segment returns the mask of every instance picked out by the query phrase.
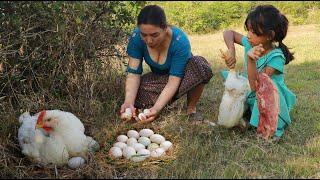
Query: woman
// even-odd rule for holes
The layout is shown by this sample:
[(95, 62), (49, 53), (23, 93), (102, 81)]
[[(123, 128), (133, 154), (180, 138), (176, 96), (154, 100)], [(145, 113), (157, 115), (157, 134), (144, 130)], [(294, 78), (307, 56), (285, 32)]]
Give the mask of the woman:
[[(192, 120), (203, 120), (202, 116), (196, 110), (196, 105), (203, 91), (205, 83), (208, 83), (213, 75), (209, 63), (202, 57), (192, 55), (191, 50), (190, 43), (185, 33), (175, 26), (167, 26), (166, 17), (162, 8), (156, 5), (150, 5), (143, 8), (139, 14), (137, 23), (138, 27), (134, 31), (129, 41), (127, 48), (127, 53), (129, 57), (129, 61), (127, 69), (128, 75), (127, 75), (125, 91), (125, 100), (120, 109), (120, 113), (124, 113), (126, 108), (130, 108), (133, 113), (133, 117), (136, 118), (135, 108), (150, 110), (143, 122), (150, 122), (154, 120), (165, 106), (179, 98), (183, 95), (187, 93), (187, 113)], [(142, 65), (143, 59), (150, 67), (152, 72), (142, 75), (143, 70)]]

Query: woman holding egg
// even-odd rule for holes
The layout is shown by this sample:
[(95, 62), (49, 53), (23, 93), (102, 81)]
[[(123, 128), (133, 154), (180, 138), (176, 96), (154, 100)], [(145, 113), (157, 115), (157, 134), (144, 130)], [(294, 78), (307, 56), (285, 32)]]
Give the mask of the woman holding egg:
[[(156, 5), (150, 5), (143, 8), (139, 13), (137, 23), (138, 27), (134, 31), (129, 41), (127, 48), (127, 53), (129, 57), (129, 62), (127, 68), (127, 75), (125, 91), (125, 99), (119, 112), (123, 114), (127, 111), (132, 112), (132, 116), (137, 119), (136, 108), (141, 109), (150, 109), (142, 117), (142, 123), (150, 122), (156, 119), (160, 112), (166, 105), (171, 103), (183, 96), (185, 94), (187, 94), (187, 115), (193, 120), (203, 120), (203, 117), (196, 111), (196, 105), (200, 98), (205, 85), (209, 82), (213, 75), (210, 65), (205, 58), (198, 56), (193, 56), (191, 52), (191, 47), (187, 36), (182, 30), (177, 27), (168, 25), (166, 21), (166, 17), (162, 8)], [(149, 65), (151, 72), (142, 75), (143, 69), (143, 60)]]

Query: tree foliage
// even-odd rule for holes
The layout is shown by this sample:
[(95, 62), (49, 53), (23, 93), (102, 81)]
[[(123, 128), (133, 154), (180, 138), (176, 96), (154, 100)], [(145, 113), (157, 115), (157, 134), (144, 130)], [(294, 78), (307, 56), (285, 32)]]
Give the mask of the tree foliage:
[[(29, 2), (16, 2), (6, 1), (0, 3), (0, 59), (0, 101), (7, 102), (14, 107), (26, 107), (21, 97), (29, 96), (34, 98), (33, 101), (39, 102), (35, 108), (45, 107), (51, 99), (58, 98), (71, 98), (72, 102), (81, 99), (94, 99), (100, 97), (104, 101), (107, 93), (101, 90), (107, 88), (96, 82), (113, 81), (110, 76), (121, 69), (121, 64), (119, 59), (123, 58), (124, 54), (123, 47), (121, 46), (126, 39), (129, 32), (135, 24), (136, 17), (144, 2), (99, 1), (95, 2), (86, 1), (70, 2), (57, 1)], [(92, 97), (94, 93), (96, 97)]]
[(320, 13), (320, 3), (315, 1), (286, 2), (282, 1), (278, 2), (274, 1), (230, 1), (226, 2), (222, 1), (216, 1), (210, 2), (206, 1), (202, 2), (196, 1), (181, 2), (177, 1), (173, 2), (155, 2), (151, 1), (147, 4), (157, 4), (164, 8), (169, 23), (177, 26), (189, 33), (206, 33), (215, 31), (232, 26), (242, 26), (247, 15), (251, 8), (259, 4), (271, 4), (276, 7), (289, 18), (290, 23), (295, 24), (315, 23), (319, 23)]

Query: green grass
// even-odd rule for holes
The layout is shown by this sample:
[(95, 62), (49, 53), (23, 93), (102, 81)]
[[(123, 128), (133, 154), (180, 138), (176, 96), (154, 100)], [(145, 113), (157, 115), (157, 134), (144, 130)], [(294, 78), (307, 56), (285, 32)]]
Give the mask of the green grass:
[[(168, 167), (164, 167), (160, 174), (162, 178), (166, 178), (170, 177), (177, 178), (284, 178), (319, 178), (320, 172), (320, 121), (319, 123), (320, 113), (319, 105), (320, 99), (319, 87), (320, 81), (320, 49), (318, 44), (320, 41), (320, 34), (318, 26), (314, 25), (292, 27), (289, 31), (285, 42), (295, 53), (295, 60), (286, 67), (286, 84), (297, 96), (297, 104), (291, 112), (292, 122), (291, 126), (287, 128), (286, 133), (280, 143), (276, 144), (268, 144), (256, 138), (256, 131), (252, 129), (244, 133), (236, 130), (228, 130), (218, 127), (208, 127), (205, 125), (195, 128), (190, 128), (188, 124), (183, 125), (179, 122), (175, 122), (169, 127), (180, 126), (189, 128), (181, 134), (175, 134), (181, 138), (180, 142), (183, 150), (179, 154), (176, 160)], [(207, 117), (216, 122), (219, 105), (223, 91), (222, 80), (218, 72), (225, 66), (219, 56), (219, 48), (226, 49), (221, 33), (210, 35), (190, 36), (193, 52), (207, 58), (215, 71), (215, 77), (206, 88), (200, 103), (201, 110), (205, 112)], [(237, 46), (237, 58), (239, 62), (237, 69), (242, 71), (243, 50), (241, 46)], [(239, 30), (244, 34), (246, 32)]]
[[(101, 144), (101, 150), (94, 156), (89, 158), (87, 166), (81, 170), (72, 171), (66, 167), (59, 168), (56, 176), (54, 167), (39, 168), (33, 165), (21, 154), (17, 143), (16, 134), (18, 126), (17, 119), (19, 112), (11, 112), (1, 117), (8, 122), (0, 126), (2, 134), (0, 141), (1, 163), (0, 167), (1, 177), (56, 178), (164, 178), (299, 178), (320, 178), (320, 110), (319, 106), (320, 98), (319, 86), (320, 82), (320, 30), (319, 25), (291, 26), (284, 42), (295, 52), (295, 60), (285, 67), (286, 75), (286, 84), (297, 96), (297, 103), (291, 113), (292, 123), (279, 143), (267, 143), (257, 138), (255, 129), (250, 129), (245, 132), (235, 129), (225, 129), (217, 126), (213, 127), (203, 124), (195, 126), (187, 122), (183, 106), (187, 98), (180, 98), (174, 106), (166, 108), (158, 119), (150, 124), (143, 125), (123, 124), (117, 116), (118, 102), (111, 102), (106, 108), (113, 113), (102, 116), (100, 114), (81, 118), (84, 122), (87, 132)], [(114, 142), (117, 135), (121, 134), (132, 128), (138, 129), (151, 128), (162, 134), (169, 140), (173, 142), (174, 148), (166, 157), (155, 160), (149, 160), (138, 164), (123, 160), (114, 161), (108, 157), (108, 151)], [(225, 66), (219, 55), (219, 49), (226, 49), (222, 36), (222, 31), (214, 34), (202, 35), (193, 35), (189, 37), (192, 45), (193, 54), (204, 56), (212, 66), (214, 73), (214, 77), (206, 87), (199, 103), (199, 108), (209, 120), (213, 121), (217, 120), (219, 106), (223, 92), (223, 83), (219, 73)], [(243, 48), (237, 45), (237, 70), (242, 70)], [(123, 94), (114, 94), (116, 98)], [(245, 33), (242, 29), (237, 31)]]

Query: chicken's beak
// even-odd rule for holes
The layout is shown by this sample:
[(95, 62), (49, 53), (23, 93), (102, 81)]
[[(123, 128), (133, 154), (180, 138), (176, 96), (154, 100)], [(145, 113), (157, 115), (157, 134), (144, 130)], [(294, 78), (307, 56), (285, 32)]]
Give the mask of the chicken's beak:
[(41, 124), (36, 124), (36, 129), (43, 128), (43, 125)]

